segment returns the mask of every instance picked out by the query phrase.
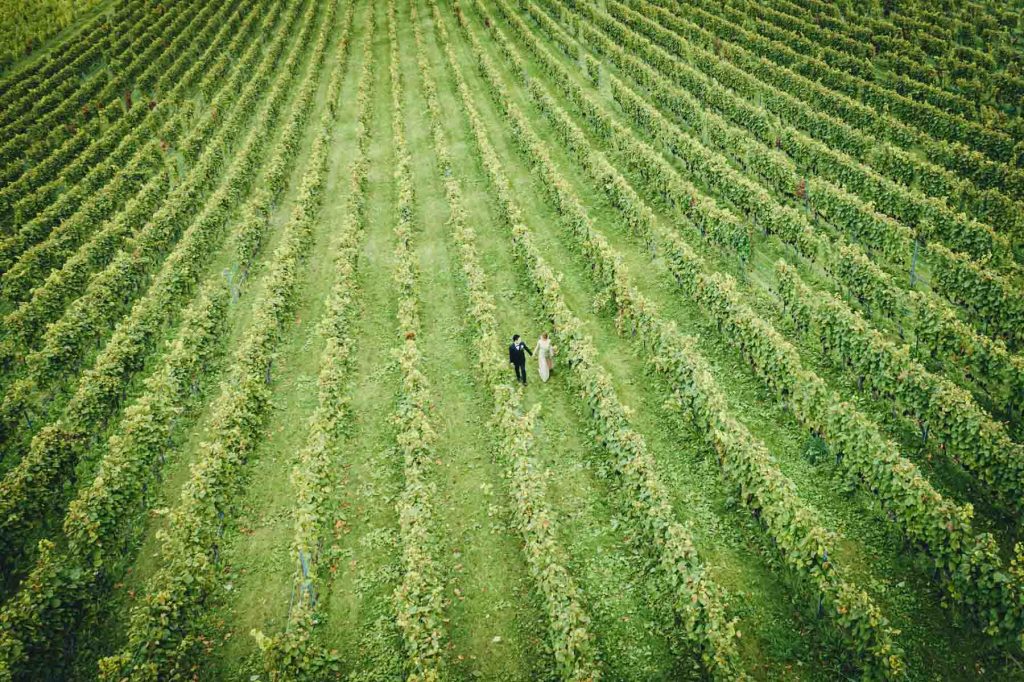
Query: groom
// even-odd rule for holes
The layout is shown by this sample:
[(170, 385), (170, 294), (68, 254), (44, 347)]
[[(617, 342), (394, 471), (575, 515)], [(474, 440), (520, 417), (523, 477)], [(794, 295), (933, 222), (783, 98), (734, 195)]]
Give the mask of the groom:
[(512, 342), (509, 347), (509, 353), (510, 363), (514, 366), (517, 379), (525, 385), (527, 384), (526, 365), (526, 354), (529, 353), (532, 357), (532, 351), (521, 341), (520, 336), (517, 334), (513, 336)]

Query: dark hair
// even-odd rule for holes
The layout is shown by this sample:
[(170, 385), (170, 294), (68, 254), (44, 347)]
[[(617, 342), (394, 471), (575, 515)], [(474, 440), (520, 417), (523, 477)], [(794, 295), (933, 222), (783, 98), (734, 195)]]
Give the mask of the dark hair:
[(517, 341), (520, 337), (518, 334), (514, 334), (512, 340), (513, 342)]

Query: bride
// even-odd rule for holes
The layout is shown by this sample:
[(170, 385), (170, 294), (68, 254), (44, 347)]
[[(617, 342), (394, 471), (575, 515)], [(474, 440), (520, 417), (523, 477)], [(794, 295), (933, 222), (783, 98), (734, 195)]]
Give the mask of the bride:
[(536, 345), (539, 373), (542, 381), (547, 381), (553, 368), (553, 362), (554, 350), (552, 346), (547, 333), (545, 331), (538, 340)]

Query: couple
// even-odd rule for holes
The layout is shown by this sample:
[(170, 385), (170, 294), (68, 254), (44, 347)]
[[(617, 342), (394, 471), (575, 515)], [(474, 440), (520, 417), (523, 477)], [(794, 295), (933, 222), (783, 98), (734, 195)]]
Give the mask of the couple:
[[(513, 338), (509, 350), (510, 363), (514, 366), (517, 379), (525, 385), (527, 384), (526, 369), (526, 354), (534, 355), (531, 350), (522, 341), (517, 333)], [(542, 381), (547, 381), (553, 368), (553, 361), (554, 351), (547, 333), (543, 333), (537, 342), (536, 346), (538, 353), (538, 369)]]

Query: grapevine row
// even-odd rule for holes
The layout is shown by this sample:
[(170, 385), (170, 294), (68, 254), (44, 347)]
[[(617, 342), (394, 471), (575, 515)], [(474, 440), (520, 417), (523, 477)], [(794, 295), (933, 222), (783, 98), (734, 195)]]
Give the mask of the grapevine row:
[[(119, 26), (114, 26), (91, 48), (75, 60), (76, 71), (65, 73), (62, 82), (54, 79), (29, 93), (15, 105), (23, 110), (22, 114), (5, 123), (0, 129), (0, 139), (5, 140), (1, 149), (20, 135), (34, 129), (49, 135), (55, 128), (85, 119), (90, 113), (89, 103), (99, 101), (106, 103), (110, 95), (118, 92), (112, 85), (122, 90), (126, 83), (119, 75), (113, 75), (109, 70), (101, 70), (92, 77), (83, 79), (80, 74), (89, 70), (91, 62), (101, 59), (112, 64), (127, 65), (158, 36), (174, 27), (166, 24), (181, 14), (156, 11), (139, 2)], [(42, 139), (29, 137), (29, 143), (38, 143)], [(21, 165), (25, 162), (23, 158), (15, 162)], [(34, 95), (35, 101), (25, 100)]]
[(0, 109), (3, 113), (0, 123), (0, 130), (11, 131), (11, 126), (21, 123), (37, 111), (49, 95), (59, 92), (66, 96), (72, 94), (83, 85), (79, 74), (88, 70), (91, 65), (111, 52), (112, 37), (118, 35), (125, 36), (129, 34), (127, 27), (137, 25), (145, 8), (145, 0), (131, 0), (120, 4), (119, 8), (109, 16), (100, 16), (73, 39), (67, 42), (63, 51), (59, 47), (49, 54), (49, 62), (42, 60), (36, 63), (36, 69), (17, 75), (9, 82), (0, 87)]
[(387, 11), (390, 58), (389, 68), (393, 139), (396, 159), (397, 217), (395, 224), (394, 281), (398, 294), (397, 330), (402, 344), (397, 353), (401, 384), (395, 418), (398, 428), (397, 443), (403, 464), (404, 483), (396, 504), (399, 517), (401, 545), (401, 580), (394, 593), (397, 623), (405, 646), (409, 682), (434, 682), (444, 677), (442, 655), (446, 636), (443, 574), (433, 549), (436, 541), (432, 510), (436, 491), (427, 471), (435, 458), (436, 433), (431, 418), (431, 387), (423, 371), (417, 337), (420, 332), (415, 254), (411, 247), (415, 229), (413, 184), (405, 132), (402, 82), (395, 22), (395, 0), (389, 0)]
[[(941, 14), (928, 11), (920, 19), (897, 12), (889, 13), (888, 20), (901, 25), (894, 26), (876, 17), (864, 18), (868, 26), (858, 26), (863, 17), (852, 14), (842, 17), (820, 17), (823, 25), (835, 35), (848, 31), (867, 45), (872, 45), (893, 71), (905, 71), (920, 79), (942, 85), (966, 97), (1014, 108), (1020, 115), (1021, 77), (997, 68), (1018, 58), (1006, 32), (988, 17), (972, 11), (965, 21), (945, 13)], [(960, 39), (968, 35), (978, 42), (976, 46), (966, 45)], [(934, 59), (938, 67), (927, 65)]]
[[(860, 249), (848, 244), (838, 244), (829, 253), (823, 264), (829, 275), (840, 287), (863, 305), (869, 317), (873, 311), (897, 323), (902, 331), (906, 322), (913, 329), (913, 343), (910, 348), (911, 354), (923, 362), (937, 360), (945, 362), (945, 367), (962, 371), (964, 382), (976, 384), (984, 391), (994, 408), (1013, 418), (1024, 414), (1024, 358), (1008, 351), (1005, 344), (978, 333), (960, 318), (947, 302), (932, 292), (903, 291), (889, 274), (880, 269)], [(943, 287), (948, 293), (956, 290), (948, 284)], [(941, 265), (941, 257), (935, 261)]]
[[(999, 21), (989, 13), (990, 7), (967, 2), (963, 3), (922, 3), (914, 2), (901, 6), (887, 17), (889, 21), (900, 26), (909, 26), (919, 31), (931, 32), (936, 37), (942, 36), (946, 42), (955, 42), (961, 46), (974, 48), (975, 53), (986, 50), (990, 52), (1002, 47), (1004, 42), (1012, 39), (1007, 33), (1007, 27), (1001, 26)], [(986, 60), (982, 65), (990, 69), (1004, 61), (989, 53)], [(874, 21), (878, 21), (878, 17), (873, 17)]]
[[(982, 198), (967, 195), (967, 185), (951, 174), (922, 166), (908, 155), (849, 128), (839, 119), (817, 113), (763, 84), (709, 52), (687, 44), (631, 9), (612, 3), (616, 17), (591, 11), (591, 20), (618, 41), (622, 41), (664, 76), (735, 124), (750, 131), (762, 143), (784, 150), (806, 174), (823, 176), (877, 205), (879, 210), (920, 231), (940, 230), (956, 247), (981, 257), (993, 252), (996, 258), (1004, 258), (1009, 252), (1006, 235), (996, 234), (991, 227), (951, 210), (941, 198), (962, 195), (961, 206), (978, 204), (985, 210), (973, 211), (976, 216), (999, 223), (1008, 235), (1020, 238), (1019, 212), (1010, 200), (992, 205), (987, 194)], [(749, 99), (776, 97), (786, 109), (777, 111), (784, 121), (792, 121), (812, 134), (804, 134), (792, 125), (777, 125), (765, 111), (724, 88), (730, 86)], [(916, 180), (929, 196), (906, 187)], [(702, 70), (689, 66), (681, 56), (693, 57)], [(816, 139), (826, 140), (832, 148)]]
[[(144, 2), (133, 2), (115, 16), (106, 30), (92, 38), (95, 42), (88, 46), (83, 44), (72, 60), (31, 89), (22, 90), (21, 96), (10, 104), (0, 128), (1, 149), (41, 121), (52, 125), (52, 129), (70, 122), (76, 114), (85, 114), (79, 109), (112, 79), (110, 71), (102, 70), (90, 77), (83, 77), (97, 61), (108, 60), (112, 63), (123, 63), (126, 58), (130, 60), (135, 51), (148, 43), (144, 38), (152, 39), (154, 24), (168, 21), (174, 18), (146, 7)], [(12, 158), (2, 164), (4, 177), (24, 166), (25, 158)], [(36, 128), (45, 131), (45, 127)]]
[[(123, 93), (126, 83), (133, 82), (137, 75), (150, 63), (159, 57), (165, 46), (163, 34), (176, 35), (187, 30), (199, 13), (192, 11), (187, 7), (175, 4), (175, 9), (160, 13), (154, 24), (142, 34), (143, 44), (149, 46), (140, 54), (132, 57), (126, 64), (114, 63), (118, 66), (114, 76), (96, 97), (105, 109), (105, 118), (111, 119), (124, 112), (119, 104), (111, 102)], [(74, 130), (74, 125), (66, 119), (80, 108), (73, 97), (62, 101), (58, 107), (31, 121), (30, 125), (23, 130), (10, 130), (0, 145), (0, 160), (6, 176), (8, 169), (17, 167), (26, 159), (32, 161), (40, 150), (46, 151), (60, 139), (59, 130)], [(50, 135), (57, 130), (58, 135)]]
[[(92, 62), (106, 46), (104, 39), (110, 35), (111, 29), (132, 21), (133, 12), (142, 6), (143, 0), (135, 0), (135, 4), (119, 3), (118, 8), (109, 14), (101, 14), (86, 23), (78, 34), (56, 46), (39, 59), (30, 61), (27, 66), (13, 72), (4, 74), (0, 81), (0, 109), (5, 117), (21, 115), (26, 107), (32, 106), (33, 100), (27, 96), (30, 91), (45, 92), (45, 88), (63, 80), (83, 66)], [(5, 126), (9, 121), (3, 117), (0, 121)]]
[(1024, 298), (1017, 283), (1002, 275), (989, 271), (964, 255), (951, 251), (940, 244), (932, 243), (927, 246), (928, 255), (936, 262), (932, 270), (933, 286), (947, 298), (965, 308), (973, 320), (980, 320), (989, 336), (1004, 339), (1011, 348), (1024, 349)]
[(84, 0), (80, 2), (73, 2), (69, 0), (43, 0), (39, 2), (27, 3), (9, 3), (0, 7), (0, 68), (6, 67), (15, 62), (37, 47), (55, 33), (72, 23), (77, 12), (87, 11), (99, 0)]
[[(262, 428), (269, 406), (272, 359), (294, 307), (296, 293), (322, 203), (329, 147), (331, 143), (346, 59), (340, 58), (331, 73), (327, 107), (322, 115), (295, 208), (266, 275), (265, 295), (256, 303), (254, 318), (238, 348), (229, 378), (222, 382), (222, 392), (215, 409), (211, 440), (201, 445), (199, 458), (182, 490), (180, 503), (170, 512), (170, 522), (161, 547), (162, 565), (149, 581), (146, 598), (133, 609), (127, 644), (117, 653), (100, 660), (100, 680), (152, 680), (184, 677), (201, 654), (195, 626), (217, 581), (219, 531), (238, 487), (246, 461), (262, 438)], [(332, 2), (325, 11), (326, 17), (315, 50), (322, 53), (331, 31), (336, 7)]]
[(212, 363), (224, 331), (230, 291), (226, 285), (216, 281), (200, 294), (184, 315), (183, 323), (158, 371), (145, 381), (142, 396), (127, 410), (116, 435), (111, 436), (94, 481), (80, 492), (65, 518), (63, 528), (67, 543), (63, 546), (50, 540), (41, 541), (36, 562), (21, 583), (20, 590), (0, 609), (0, 681), (41, 670), (42, 664), (54, 671), (55, 649), (62, 633), (68, 632), (95, 610), (101, 590), (104, 594), (121, 571), (125, 546), (133, 544), (140, 503), (155, 478), (175, 426)]
[(702, 4), (703, 10), (693, 5), (693, 15), (703, 20), (702, 25), (735, 44), (746, 46), (757, 54), (765, 56), (779, 66), (809, 81), (826, 87), (835, 93), (849, 98), (851, 112), (858, 102), (866, 109), (861, 116), (852, 117), (842, 116), (847, 120), (863, 120), (866, 125), (904, 125), (910, 128), (899, 136), (909, 140), (921, 133), (981, 151), (994, 160), (1011, 163), (1015, 154), (1013, 137), (1005, 133), (965, 119), (959, 115), (946, 112), (927, 103), (915, 101), (850, 73), (838, 70), (812, 56), (801, 55), (786, 43), (769, 37), (763, 31), (753, 32), (737, 24), (724, 6), (713, 7)]
[(926, 101), (947, 111), (984, 124), (995, 125), (1004, 132), (1013, 135), (1013, 125), (1003, 112), (980, 103), (981, 88), (967, 96), (943, 88), (934, 68), (902, 54), (878, 53), (869, 46), (852, 40), (807, 20), (802, 15), (794, 16), (767, 6), (755, 6), (736, 0), (732, 4), (742, 11), (752, 13), (760, 19), (759, 29), (771, 33), (773, 39), (788, 42), (798, 50), (810, 54), (819, 53), (819, 57), (830, 66), (846, 71), (903, 95)]
[[(868, 206), (859, 207), (856, 198), (813, 178), (804, 178), (803, 186), (804, 199), (836, 225), (844, 225), (850, 236), (864, 242), (895, 262), (905, 261), (913, 239), (929, 240), (935, 237), (931, 231), (942, 228), (941, 236), (950, 242), (986, 251), (984, 233), (964, 228), (968, 223), (945, 220), (946, 214), (940, 211), (928, 213), (928, 202), (904, 202), (910, 195), (872, 179), (870, 173), (859, 173), (852, 165), (843, 163), (840, 155), (790, 129), (774, 139), (806, 170), (831, 174), (831, 179), (844, 184), (851, 183), (859, 194), (881, 202), (883, 210), (894, 213), (890, 200), (904, 204), (906, 208), (923, 216), (917, 236), (913, 237), (899, 225), (871, 215)], [(716, 133), (715, 118), (683, 98), (682, 92), (652, 88), (654, 100), (677, 115), (704, 122), (709, 138), (721, 145), (732, 144), (747, 152), (743, 159), (754, 172), (783, 188), (786, 182), (786, 163), (776, 155), (760, 153), (740, 136)], [(993, 333), (1013, 341), (1014, 327), (1002, 322), (1007, 317), (997, 306), (980, 304), (981, 289), (951, 285), (938, 288), (949, 299), (977, 312), (973, 319), (986, 323)], [(644, 38), (632, 35), (606, 15), (590, 12), (588, 16), (607, 30), (620, 42), (625, 42), (658, 64)], [(773, 134), (769, 123), (754, 125), (748, 122), (744, 125), (766, 144)], [(680, 75), (685, 68), (679, 60), (671, 59), (659, 64), (659, 71)], [(595, 45), (607, 46), (607, 40), (583, 22), (580, 29)], [(642, 82), (654, 77), (644, 68), (632, 68), (627, 71)], [(698, 90), (709, 95), (722, 90), (704, 85)], [(977, 271), (998, 280), (999, 276), (979, 266), (974, 266)], [(934, 271), (943, 274), (948, 266), (940, 261)], [(909, 216), (900, 210), (894, 212), (905, 219)], [(992, 241), (991, 249), (1004, 249)], [(668, 63), (674, 64), (678, 69), (668, 70)], [(742, 115), (753, 114), (750, 107)], [(791, 192), (795, 192), (801, 185), (795, 184)], [(970, 263), (970, 259), (960, 258), (961, 262)], [(607, 54), (612, 56), (617, 53), (610, 49)], [(874, 190), (883, 190), (883, 195), (876, 194)], [(718, 110), (729, 110), (718, 105)]]
[[(735, 621), (727, 617), (720, 588), (708, 578), (689, 532), (675, 520), (667, 493), (656, 473), (653, 460), (641, 435), (633, 430), (605, 370), (595, 362), (596, 350), (581, 330), (581, 323), (564, 303), (556, 276), (537, 251), (496, 153), (488, 140), (450, 45), (435, 2), (434, 23), (439, 31), (476, 143), (476, 149), (492, 186), (502, 219), (512, 232), (515, 256), (523, 262), (542, 299), (542, 304), (566, 352), (571, 378), (596, 426), (601, 445), (608, 451), (623, 485), (622, 493), (632, 512), (631, 521), (645, 544), (651, 548), (659, 577), (677, 623), (684, 636), (695, 648), (705, 673), (715, 679), (741, 679), (736, 648), (737, 633)], [(456, 16), (464, 23), (464, 17), (460, 11)]]
[[(939, 40), (944, 31), (947, 39), (958, 42), (964, 28), (976, 37), (977, 30), (997, 31), (1001, 33), (999, 27), (988, 14), (986, 7), (967, 2), (959, 3), (954, 7), (947, 3), (940, 21), (936, 23), (937, 14), (929, 13), (931, 18), (924, 22), (909, 16), (901, 16), (903, 12), (919, 13), (920, 8), (911, 9), (909, 5), (903, 5), (883, 18), (874, 14), (863, 16), (849, 15), (846, 22), (848, 11), (821, 2), (796, 0), (784, 3), (791, 13), (802, 14), (809, 13), (820, 16), (822, 24), (831, 30), (847, 34), (878, 51), (906, 51), (920, 60), (926, 53), (940, 58), (949, 53), (948, 41)], [(966, 55), (987, 70), (995, 69), (996, 63), (992, 57), (961, 43), (960, 47), (967, 48)], [(966, 10), (972, 6), (970, 26), (966, 25), (956, 19), (954, 13)], [(908, 30), (913, 32), (913, 37), (922, 39), (917, 46), (906, 39)], [(948, 30), (950, 23), (958, 24), (962, 27), (951, 35)], [(932, 35), (921, 35), (921, 27), (931, 27), (925, 30)], [(938, 9), (939, 5), (932, 2), (931, 7)]]
[[(712, 240), (736, 253), (743, 264), (750, 259), (752, 248), (752, 227), (720, 206), (691, 183), (669, 163), (651, 146), (635, 138), (622, 151), (627, 163), (653, 187), (657, 187), (659, 198), (674, 211), (700, 226)], [(592, 101), (573, 85), (566, 72), (557, 68), (552, 69), (545, 67), (545, 74), (555, 80), (564, 91), (582, 111), (597, 135), (603, 139), (619, 139), (628, 135), (622, 125), (602, 113)], [(540, 85), (532, 85), (535, 90)]]
[[(1020, 202), (1013, 202), (996, 188), (980, 190), (970, 181), (959, 178), (956, 174), (929, 164), (917, 164), (905, 153), (891, 153), (902, 162), (916, 165), (929, 175), (931, 181), (922, 184), (922, 189), (931, 196), (953, 202), (979, 219), (990, 222), (1010, 235), (1014, 233), (1019, 236), (1021, 227), (1019, 218), (1021, 207)], [(872, 68), (865, 62), (843, 60), (843, 66), (848, 70), (869, 79), (878, 73)], [(751, 11), (758, 11), (759, 8), (743, 0), (734, 0), (737, 4), (741, 3)], [(798, 43), (802, 40), (797, 34), (790, 33), (788, 37)], [(898, 81), (903, 85), (900, 89), (905, 89), (905, 79)], [(929, 92), (942, 92), (934, 89)]]
[[(902, 226), (876, 213), (839, 188), (813, 178), (803, 179), (786, 158), (748, 137), (745, 131), (733, 128), (630, 54), (585, 22), (578, 27), (591, 45), (646, 87), (653, 101), (701, 132), (724, 153), (732, 153), (738, 162), (773, 186), (781, 195), (794, 194), (802, 187), (805, 201), (858, 243), (871, 247), (890, 261), (901, 262), (909, 255), (912, 238)], [(1001, 409), (1014, 413), (1024, 408), (1024, 364), (1000, 343), (978, 334), (961, 322), (945, 303), (929, 293), (903, 294), (889, 275), (879, 270), (855, 245), (839, 244), (837, 249), (825, 246), (803, 250), (805, 255), (824, 260), (823, 266), (836, 280), (855, 292), (860, 300), (897, 321), (909, 310), (915, 322), (916, 340), (936, 356), (966, 365)], [(981, 298), (983, 289), (975, 284), (983, 271), (961, 257), (946, 265), (941, 255), (934, 257), (942, 290), (953, 300), (966, 306)], [(612, 94), (641, 126), (654, 127), (656, 114), (645, 112), (650, 106), (625, 90), (615, 77), (610, 77)], [(1012, 299), (1005, 288), (997, 293), (1006, 304), (973, 311), (973, 319), (999, 320)], [(955, 277), (961, 263), (977, 276), (967, 279)], [(1012, 324), (1002, 324), (985, 330), (1016, 329)], [(672, 133), (660, 135), (674, 148)]]
[[(60, 297), (64, 287), (74, 291), (86, 285), (89, 263), (74, 259), (68, 263), (68, 272), (58, 270), (54, 279), (46, 289), (39, 291), (40, 295), (31, 305), (12, 312), (4, 321), (11, 332), (4, 340), (4, 344), (0, 350), (5, 360), (9, 360), (15, 353), (24, 352), (23, 346), (19, 344), (17, 334), (23, 325), (26, 330), (37, 329), (52, 319), (59, 319), (63, 308)], [(33, 427), (33, 420), (42, 415), (36, 415), (33, 406), (38, 403), (40, 379), (30, 372), (11, 384), (0, 407), (0, 425), (4, 426), (0, 435), (6, 440), (24, 424), (30, 431)], [(275, 26), (280, 12), (276, 11), (268, 18), (269, 26)], [(153, 213), (149, 213), (136, 218), (145, 225)], [(259, 55), (260, 49), (254, 48), (249, 53), (252, 61)], [(244, 62), (235, 74), (236, 78), (243, 79)], [(47, 304), (47, 298), (55, 294), (59, 297), (55, 303)], [(285, 23), (290, 26), (295, 16), (291, 15)], [(65, 276), (78, 272), (79, 278)], [(23, 337), (32, 338), (27, 333)]]
[[(27, 356), (28, 376), (42, 385), (58, 380), (75, 369), (92, 341), (104, 327), (116, 321), (142, 291), (165, 254), (173, 248), (179, 253), (188, 249), (210, 257), (206, 249), (196, 249), (198, 239), (207, 236), (210, 226), (223, 224), (235, 192), (242, 192), (252, 184), (257, 157), (241, 153), (237, 159), (249, 159), (244, 163), (236, 161), (223, 186), (231, 189), (221, 191), (217, 201), (209, 201), (208, 194), (216, 188), (222, 171), (230, 160), (223, 152), (222, 145), (239, 138), (248, 128), (246, 124), (254, 114), (254, 104), (262, 100), (269, 86), (278, 82), (277, 97), (267, 99), (275, 116), (284, 100), (286, 80), (282, 73), (290, 79), (299, 67), (299, 51), (294, 51), (280, 73), (274, 73), (288, 40), (286, 33), (279, 33), (265, 54), (259, 68), (245, 84), (241, 92), (224, 92), (223, 96), (234, 95), (235, 105), (223, 125), (204, 147), (195, 164), (138, 231), (122, 247), (106, 267), (89, 280), (82, 295), (74, 301), (61, 317), (46, 328), (39, 349)], [(308, 21), (298, 37), (304, 38), (315, 29)], [(262, 145), (266, 142), (251, 136), (249, 145)], [(191, 238), (178, 244), (183, 234)], [(193, 222), (201, 208), (200, 220)], [(197, 224), (206, 229), (194, 229)]]
[[(991, 188), (999, 187), (1015, 199), (1024, 198), (1024, 173), (1003, 163), (995, 162), (962, 146), (932, 139), (890, 119), (882, 125), (880, 116), (872, 116), (863, 106), (858, 107), (824, 87), (790, 73), (788, 77), (784, 70), (766, 61), (762, 62), (742, 46), (730, 43), (727, 57), (721, 60), (756, 81), (755, 89), (765, 94), (764, 105), (782, 116), (794, 106), (804, 113), (817, 110), (805, 99), (813, 99), (835, 124), (842, 120), (842, 126), (832, 134), (848, 134), (854, 130), (873, 146), (881, 138), (906, 149), (920, 147), (931, 161), (954, 172), (972, 178), (980, 187)], [(629, 0), (629, 5), (643, 10), (657, 20), (656, 26), (674, 41), (681, 41), (708, 49), (714, 49), (715, 42), (707, 31), (687, 20), (679, 5), (664, 0), (655, 5), (643, 0)], [(859, 118), (865, 116), (866, 131), (850, 122)], [(610, 2), (609, 7), (612, 14), (619, 17), (619, 2)]]

